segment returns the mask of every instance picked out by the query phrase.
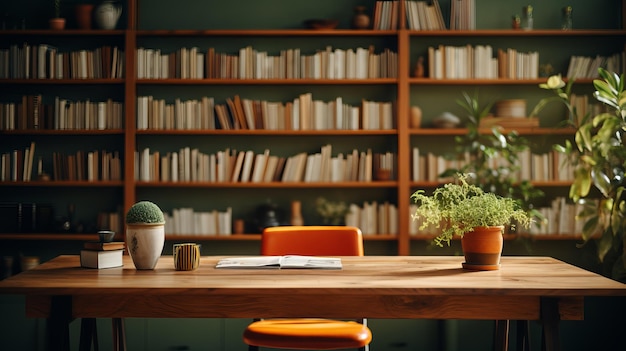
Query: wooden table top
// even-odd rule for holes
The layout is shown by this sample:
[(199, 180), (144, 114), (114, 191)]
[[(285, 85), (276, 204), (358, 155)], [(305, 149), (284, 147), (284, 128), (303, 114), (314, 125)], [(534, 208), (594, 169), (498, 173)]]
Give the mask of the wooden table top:
[(59, 256), (32, 269), (0, 282), (0, 293), (9, 294), (40, 295), (139, 294), (221, 295), (226, 294), (305, 294), (384, 295), (480, 295), (547, 296), (626, 296), (626, 285), (555, 259), (547, 257), (502, 257), (500, 271), (469, 271), (461, 268), (462, 256), (382, 256), (342, 257), (343, 270), (299, 269), (214, 269), (219, 258), (235, 256), (203, 256), (199, 269), (192, 271), (175, 271), (172, 256), (162, 256), (154, 270), (136, 270), (128, 256), (124, 256), (124, 267), (97, 270), (80, 268), (79, 256)]
[(584, 297), (589, 296), (626, 296), (626, 285), (549, 257), (502, 257), (500, 271), (469, 271), (461, 268), (462, 256), (382, 256), (342, 257), (343, 270), (301, 269), (214, 269), (218, 260), (227, 256), (202, 256), (200, 267), (193, 271), (175, 271), (172, 256), (162, 256), (154, 270), (136, 270), (129, 256), (124, 256), (124, 267), (98, 270), (80, 268), (78, 256), (59, 256), (33, 269), (0, 281), (0, 293), (26, 295), (26, 316), (31, 317), (49, 318), (60, 306), (73, 317), (108, 318), (269, 318), (283, 317), (473, 319), (510, 320), (540, 320), (545, 303), (558, 310), (559, 319), (578, 320), (584, 319)]

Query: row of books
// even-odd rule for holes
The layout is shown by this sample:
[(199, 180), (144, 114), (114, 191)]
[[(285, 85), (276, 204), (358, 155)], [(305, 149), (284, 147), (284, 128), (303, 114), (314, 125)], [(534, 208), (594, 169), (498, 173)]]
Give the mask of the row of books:
[(438, 0), (432, 0), (430, 6), (427, 1), (419, 1), (407, 0), (405, 3), (408, 28), (414, 30), (445, 30), (446, 26)]
[[(5, 152), (0, 155), (0, 181), (31, 181), (32, 179), (35, 148), (35, 142), (31, 142), (29, 146), (22, 149), (16, 149), (11, 152)], [(42, 162), (40, 159), (38, 162), (38, 174), (41, 174)]]
[(255, 183), (268, 182), (330, 182), (353, 181), (372, 181), (377, 169), (383, 169), (394, 175), (396, 155), (392, 153), (374, 153), (369, 149), (365, 151), (354, 150), (347, 154), (340, 153), (332, 157), (332, 145), (324, 145), (320, 152), (312, 154), (302, 153), (287, 157), (271, 155), (269, 150), (259, 153), (249, 151), (226, 150), (211, 154), (202, 153), (196, 148), (185, 147), (177, 152), (168, 152), (162, 155), (159, 151), (153, 152), (148, 148), (135, 152), (135, 179), (139, 181), (153, 182), (157, 181), (168, 182), (251, 182)]
[(43, 95), (25, 95), (21, 97), (20, 102), (15, 103), (11, 102), (0, 103), (0, 130), (92, 130), (123, 129), (123, 103), (116, 102), (111, 99), (104, 101), (96, 101), (84, 100), (72, 101), (55, 96), (53, 104), (45, 104)]
[(83, 151), (78, 151), (74, 154), (67, 155), (59, 152), (53, 152), (52, 157), (52, 166), (53, 170), (52, 175), (52, 180), (85, 181), (114, 181), (122, 179), (122, 161), (118, 151), (111, 152), (104, 150), (100, 151), (96, 150), (87, 152)]
[(232, 208), (228, 207), (225, 211), (211, 210), (213, 211), (196, 211), (192, 208), (181, 208), (173, 209), (171, 213), (164, 213), (165, 221), (165, 232), (171, 235), (188, 235), (215, 236), (232, 235)]
[(56, 47), (46, 44), (33, 45), (25, 43), (21, 45), (12, 45), (7, 49), (0, 49), (0, 79), (95, 79), (102, 78), (106, 79), (117, 78), (123, 78), (124, 64), (124, 52), (116, 46), (104, 46), (91, 50), (85, 49), (67, 52), (60, 52)]
[[(539, 52), (522, 53), (514, 49), (499, 49), (495, 51), (490, 45), (478, 45), (474, 47), (470, 45), (462, 46), (441, 46), (428, 48), (428, 76), (433, 79), (494, 79), (501, 78), (524, 79), (538, 79), (539, 63)], [(493, 57), (496, 52), (498, 57)]]
[[(566, 160), (566, 156), (563, 154), (554, 150), (544, 153), (538, 154), (527, 150), (519, 154), (519, 169), (514, 176), (518, 179), (522, 180), (539, 181), (572, 181), (574, 176), (573, 170)], [(446, 181), (438, 176), (448, 169), (461, 169), (463, 166), (472, 163), (469, 153), (460, 154), (457, 159), (450, 159), (444, 156), (435, 154), (431, 152), (422, 152), (419, 147), (412, 147), (411, 176), (412, 181)], [(501, 166), (508, 167), (507, 160), (503, 158), (495, 158), (491, 160), (490, 168), (495, 169)]]
[(476, 29), (476, 0), (450, 0), (450, 30), (472, 30)]
[(226, 104), (215, 104), (214, 97), (204, 97), (197, 99), (183, 101), (176, 99), (173, 104), (166, 103), (164, 99), (156, 99), (152, 96), (142, 96), (137, 98), (137, 130), (191, 130), (195, 129), (254, 130), (389, 130), (394, 128), (393, 113), (393, 106), (391, 102), (379, 102), (362, 100), (360, 107), (344, 103), (342, 96), (330, 101), (314, 100), (311, 93), (306, 93), (286, 103), (261, 100), (243, 99), (238, 95), (226, 99)]
[(374, 16), (372, 26), (373, 29), (378, 30), (394, 30), (398, 28), (399, 1), (376, 1), (374, 9)]
[(589, 78), (594, 79), (599, 77), (598, 70), (601, 67), (606, 69), (611, 72), (615, 72), (619, 74), (626, 72), (626, 51), (614, 54), (609, 56), (604, 56), (598, 55), (595, 57), (579, 56), (575, 55), (570, 58), (567, 74), (567, 77), (580, 79)]
[(398, 217), (397, 206), (388, 202), (380, 203), (376, 201), (364, 202), (362, 206), (355, 204), (350, 204), (348, 213), (345, 217), (345, 221), (346, 225), (359, 227), (364, 235), (389, 234), (398, 234), (398, 224), (397, 219)]
[(216, 52), (214, 48), (209, 48), (205, 53), (196, 47), (182, 48), (170, 53), (164, 53), (159, 49), (137, 48), (137, 79), (201, 79), (205, 78), (234, 79), (354, 79), (393, 78), (397, 77), (397, 53), (386, 48), (377, 54), (374, 47), (350, 49), (333, 48), (329, 46), (310, 55), (303, 54), (299, 48), (281, 50), (279, 55), (271, 55), (264, 51), (259, 51), (249, 46), (239, 50), (237, 55)]

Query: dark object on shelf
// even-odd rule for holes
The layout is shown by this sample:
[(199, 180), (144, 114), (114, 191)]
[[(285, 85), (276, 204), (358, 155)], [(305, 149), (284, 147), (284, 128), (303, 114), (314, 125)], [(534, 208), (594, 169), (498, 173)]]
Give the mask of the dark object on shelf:
[(356, 6), (354, 10), (355, 11), (355, 15), (353, 16), (352, 23), (352, 27), (355, 29), (368, 29), (370, 26), (370, 18), (365, 12), (367, 7), (363, 6)]
[(30, 203), (2, 203), (0, 206), (0, 220), (3, 224), (0, 228), (0, 232), (9, 233), (22, 233), (47, 232), (52, 229), (53, 215), (53, 211), (52, 206), (44, 204)]
[(268, 202), (262, 205), (258, 206), (256, 212), (256, 216), (257, 232), (262, 232), (264, 228), (270, 227), (279, 226), (280, 222), (278, 216), (279, 211), (276, 205), (268, 201)]
[(320, 29), (318, 30), (327, 29), (334, 29), (338, 26), (339, 22), (340, 21), (329, 19), (311, 19), (304, 21), (305, 28), (306, 27), (310, 29)]

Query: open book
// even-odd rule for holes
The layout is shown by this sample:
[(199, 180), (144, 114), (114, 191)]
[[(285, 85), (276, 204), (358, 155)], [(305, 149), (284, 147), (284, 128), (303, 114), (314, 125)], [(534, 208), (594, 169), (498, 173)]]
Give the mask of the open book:
[(237, 257), (221, 259), (217, 264), (215, 268), (278, 268), (283, 269), (288, 268), (303, 269), (342, 269), (341, 258), (309, 256), (286, 255), (284, 256), (265, 256), (243, 257)]

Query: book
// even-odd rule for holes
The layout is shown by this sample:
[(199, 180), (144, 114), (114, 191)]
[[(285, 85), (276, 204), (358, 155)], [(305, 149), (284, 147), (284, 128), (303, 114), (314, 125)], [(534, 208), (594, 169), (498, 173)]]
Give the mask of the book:
[(283, 256), (264, 256), (242, 257), (235, 257), (222, 259), (217, 263), (216, 268), (227, 268), (254, 269), (258, 268), (277, 269), (342, 269), (342, 263), (340, 258), (311, 256), (291, 255)]
[(100, 251), (94, 250), (81, 250), (80, 255), (80, 259), (81, 267), (86, 268), (104, 269), (107, 268), (119, 267), (123, 266), (123, 250), (120, 249), (116, 250), (104, 250)]
[(89, 241), (84, 243), (84, 249), (87, 250), (103, 251), (118, 250), (123, 250), (125, 247), (125, 243), (121, 241), (104, 242), (96, 241)]

